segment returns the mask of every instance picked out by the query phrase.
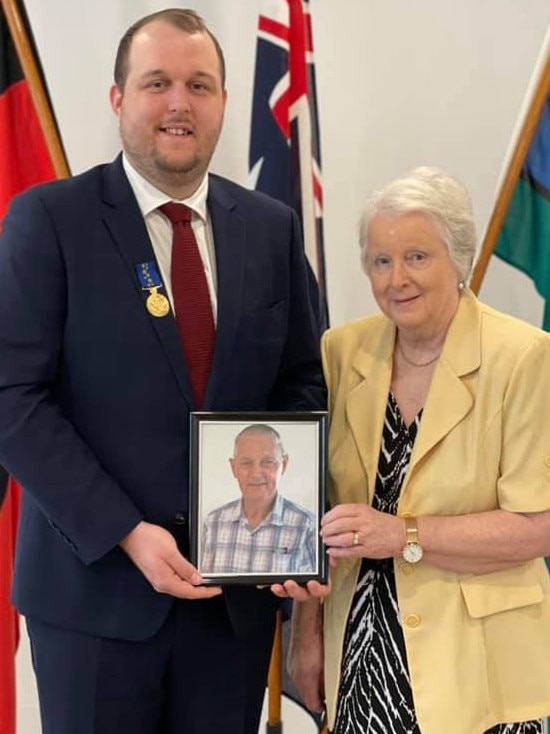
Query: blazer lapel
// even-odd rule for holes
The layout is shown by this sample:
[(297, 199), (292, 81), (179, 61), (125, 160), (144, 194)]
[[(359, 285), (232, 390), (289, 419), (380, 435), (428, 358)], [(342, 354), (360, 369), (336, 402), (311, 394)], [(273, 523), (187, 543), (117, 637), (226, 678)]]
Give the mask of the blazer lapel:
[[(349, 393), (346, 400), (346, 414), (356, 448), (368, 480), (368, 501), (371, 502), (375, 487), (377, 467), (387, 403), (391, 380), (393, 346), (395, 337), (395, 326), (387, 320), (377, 343), (366, 345), (356, 353), (353, 363), (353, 368), (359, 376), (359, 382)], [(356, 502), (365, 502), (365, 497), (355, 498)]]
[(103, 198), (104, 202), (103, 215), (105, 223), (127, 267), (128, 275), (134, 284), (136, 292), (136, 305), (143, 311), (160, 342), (174, 373), (179, 386), (190, 407), (194, 407), (194, 400), (185, 360), (175, 320), (172, 312), (161, 318), (152, 316), (146, 309), (146, 300), (149, 293), (142, 289), (136, 273), (136, 266), (141, 263), (155, 260), (155, 254), (140, 210), (130, 185), (124, 173), (121, 155), (113, 164), (105, 169)]
[(234, 211), (236, 204), (223, 187), (223, 183), (210, 175), (208, 204), (211, 218), (215, 244), (218, 291), (218, 315), (216, 341), (211, 374), (205, 398), (205, 405), (210, 406), (214, 404), (216, 393), (220, 387), (233, 346), (242, 308), (242, 297), (246, 241), (244, 220)]
[[(481, 361), (480, 335), (481, 324), (477, 301), (471, 292), (467, 291), (461, 297), (458, 310), (448, 332), (442, 356), (434, 374), (411, 459), (411, 463), (408, 477), (428, 453), (432, 449), (466, 416), (473, 406), (473, 397), (464, 382), (464, 376), (478, 369)], [(477, 338), (471, 339), (473, 331)]]
[[(467, 289), (462, 295), (458, 310), (449, 329), (441, 359), (435, 371), (403, 489), (405, 494), (410, 476), (430, 451), (466, 416), (473, 406), (473, 398), (463, 378), (479, 368), (481, 357), (480, 341), (481, 321), (476, 297)], [(350, 390), (346, 400), (346, 415), (357, 453), (367, 477), (370, 503), (375, 488), (378, 460), (389, 392), (391, 384), (393, 346), (395, 339), (395, 326), (388, 320), (382, 327), (378, 341), (363, 345), (356, 353), (352, 366), (357, 382)], [(365, 497), (356, 497), (348, 501), (365, 502)], [(472, 340), (472, 331), (476, 336)]]

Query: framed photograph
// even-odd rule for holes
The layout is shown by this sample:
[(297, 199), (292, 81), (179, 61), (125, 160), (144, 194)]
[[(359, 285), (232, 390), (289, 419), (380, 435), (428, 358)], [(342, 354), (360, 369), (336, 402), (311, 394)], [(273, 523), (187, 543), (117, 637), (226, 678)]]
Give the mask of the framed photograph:
[(191, 414), (191, 436), (190, 559), (208, 584), (270, 584), (294, 578), (299, 583), (314, 579), (325, 583), (327, 577), (327, 558), (319, 532), (326, 499), (326, 452), (327, 414), (322, 412), (278, 413), (273, 412), (223, 413), (195, 412)]

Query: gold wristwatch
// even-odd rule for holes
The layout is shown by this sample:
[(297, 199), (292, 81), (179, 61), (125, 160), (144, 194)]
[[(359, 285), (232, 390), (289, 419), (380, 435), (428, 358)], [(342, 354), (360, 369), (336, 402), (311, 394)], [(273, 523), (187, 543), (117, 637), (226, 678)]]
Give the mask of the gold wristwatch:
[(416, 517), (406, 516), (404, 518), (406, 526), (406, 543), (402, 551), (402, 557), (409, 563), (413, 564), (417, 563), (422, 559), (423, 553), (422, 547), (418, 541), (418, 526)]

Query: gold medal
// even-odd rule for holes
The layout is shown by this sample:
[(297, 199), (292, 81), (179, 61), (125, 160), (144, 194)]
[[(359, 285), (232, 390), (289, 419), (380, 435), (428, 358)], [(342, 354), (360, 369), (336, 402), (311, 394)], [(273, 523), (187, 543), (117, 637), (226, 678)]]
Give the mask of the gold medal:
[(166, 296), (157, 292), (158, 288), (151, 288), (150, 293), (146, 300), (146, 305), (147, 309), (152, 316), (160, 318), (166, 316), (170, 311), (170, 304)]

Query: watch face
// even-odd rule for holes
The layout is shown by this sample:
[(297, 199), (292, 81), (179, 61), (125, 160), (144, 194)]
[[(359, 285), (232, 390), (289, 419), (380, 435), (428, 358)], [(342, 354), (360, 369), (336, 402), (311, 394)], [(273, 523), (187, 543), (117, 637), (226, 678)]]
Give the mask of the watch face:
[(420, 561), (423, 554), (423, 550), (421, 546), (417, 543), (408, 543), (403, 550), (402, 555), (405, 560), (410, 563), (416, 563)]

